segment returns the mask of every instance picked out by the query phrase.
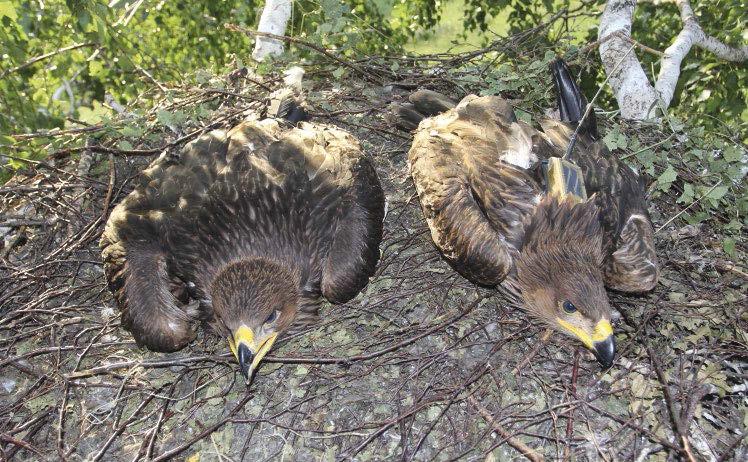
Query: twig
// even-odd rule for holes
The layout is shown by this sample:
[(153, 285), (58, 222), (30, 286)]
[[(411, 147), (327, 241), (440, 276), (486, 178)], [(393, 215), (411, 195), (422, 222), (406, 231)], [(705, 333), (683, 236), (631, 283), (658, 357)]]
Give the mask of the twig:
[(718, 186), (723, 182), (720, 180), (712, 186), (706, 193), (701, 196), (695, 201), (690, 204), (682, 210), (673, 216), (669, 219), (655, 231), (655, 234), (659, 233), (663, 229), (680, 216), (687, 211), (692, 207), (696, 205), (702, 200), (706, 197)]
[(198, 441), (215, 432), (233, 418), (233, 416), (245, 406), (254, 395), (248, 392), (239, 402), (225, 417), (207, 428), (203, 431), (183, 444), (161, 454), (154, 458), (152, 462), (158, 462), (163, 460), (167, 460), (187, 449)]
[(87, 42), (85, 43), (80, 43), (71, 45), (33, 58), (15, 67), (9, 69), (0, 74), (0, 79), (1, 79), (12, 73), (22, 70), (29, 67), (38, 62), (60, 54), (69, 51), (85, 47), (94, 46), (99, 45), (94, 42)]
[(274, 39), (303, 46), (318, 52), (323, 55), (336, 62), (355, 71), (361, 75), (371, 77), (379, 83), (383, 83), (382, 79), (363, 69), (351, 62), (342, 59), (338, 57), (319, 46), (296, 38), (264, 32), (255, 31), (238, 25), (228, 23), (224, 25), (226, 29), (236, 32), (244, 33), (252, 36), (265, 37)]
[(543, 331), (539, 340), (527, 354), (512, 370), (511, 375), (515, 375), (519, 373), (519, 371), (523, 370), (537, 354), (543, 346), (547, 344), (553, 333), (553, 329), (548, 328)]
[(480, 414), (485, 421), (492, 426), (493, 429), (507, 441), (507, 443), (532, 462), (542, 462), (545, 460), (543, 456), (515, 437), (495, 420), (489, 411), (482, 406), (473, 396), (469, 396), (467, 400)]

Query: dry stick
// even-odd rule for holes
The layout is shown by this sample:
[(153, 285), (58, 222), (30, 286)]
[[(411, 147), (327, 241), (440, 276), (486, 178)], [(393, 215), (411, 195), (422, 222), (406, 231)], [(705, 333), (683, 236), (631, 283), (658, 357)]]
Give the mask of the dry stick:
[(159, 456), (153, 459), (153, 462), (157, 462), (169, 459), (187, 449), (198, 441), (210, 435), (231, 420), (236, 412), (237, 414), (254, 395), (248, 392), (237, 405), (230, 411), (226, 417), (212, 425), (185, 443), (159, 455)]
[(510, 375), (513, 376), (517, 374), (521, 370), (525, 368), (529, 363), (537, 354), (541, 348), (547, 344), (553, 333), (553, 330), (547, 327), (542, 334), (539, 341), (517, 365), (513, 369)]
[[(0, 441), (11, 444), (18, 447), (28, 450), (41, 457), (44, 455), (29, 443), (23, 440), (17, 439), (5, 434), (0, 434)], [(11, 458), (9, 456), (8, 460)]]
[[(316, 358), (294, 357), (285, 357), (266, 356), (263, 360), (264, 362), (288, 364), (343, 364), (374, 359), (401, 348), (443, 329), (470, 313), (487, 295), (477, 297), (467, 308), (451, 318), (427, 330), (420, 334), (397, 343), (391, 346), (368, 354), (349, 357)], [(209, 361), (222, 361), (228, 357), (209, 355), (202, 356), (174, 358), (169, 360), (141, 361), (127, 361), (96, 367), (83, 371), (73, 372), (64, 376), (67, 380), (88, 377), (119, 369), (128, 368), (136, 366), (158, 368), (180, 365), (184, 366), (192, 362)]]
[[(695, 462), (695, 459), (690, 449), (690, 444), (688, 440), (688, 428), (683, 429), (683, 423), (679, 416), (675, 405), (675, 401), (670, 392), (667, 379), (664, 374), (660, 362), (643, 335), (641, 341), (646, 350), (651, 363), (661, 385), (671, 423), (675, 433), (680, 438), (680, 454), (690, 462)], [(620, 311), (626, 323), (635, 327), (638, 331), (640, 324), (636, 322), (624, 311)], [(641, 324), (642, 332), (647, 333), (645, 325), (649, 322), (649, 318)]]
[(615, 36), (620, 38), (641, 49), (641, 50), (660, 57), (664, 57), (665, 53), (645, 45), (628, 36), (621, 31), (617, 31), (604, 38)]
[(147, 406), (157, 394), (160, 390), (160, 389), (155, 392), (150, 394), (138, 407), (124, 423), (117, 428), (97, 454), (92, 458), (92, 462), (96, 462), (101, 459), (111, 445), (118, 436), (124, 432), (128, 425), (136, 419), (141, 410)]
[(521, 453), (525, 457), (533, 462), (541, 462), (545, 461), (544, 457), (515, 437), (495, 420), (489, 411), (487, 410), (471, 395), (466, 400), (480, 413), (484, 420), (492, 426), (492, 428), (506, 440), (508, 444)]
[(255, 31), (233, 24), (227, 24), (224, 25), (226, 29), (236, 32), (244, 33), (248, 35), (262, 37), (272, 38), (278, 40), (303, 46), (318, 52), (338, 63), (353, 70), (362, 75), (366, 75), (370, 76), (380, 83), (383, 83), (383, 81), (369, 72), (352, 63), (342, 59), (336, 56), (319, 46), (296, 38), (264, 32)]
[(675, 405), (675, 401), (672, 396), (668, 384), (667, 379), (662, 371), (661, 365), (648, 343), (644, 344), (656, 374), (662, 386), (663, 392), (667, 406), (668, 412), (674, 427), (681, 441), (682, 450), (684, 454), (690, 462), (695, 462), (695, 459), (690, 449), (690, 444), (687, 437), (688, 428), (683, 429), (683, 423), (679, 417)]
[(568, 157), (573, 150), (579, 130), (591, 111), (594, 103), (597, 99), (613, 74), (615, 74), (619, 67), (627, 56), (635, 47), (633, 44), (624, 55), (619, 60), (611, 72), (607, 75), (605, 80), (599, 87), (592, 100), (588, 104), (582, 118), (577, 123), (577, 127), (570, 138), (567, 150), (563, 157), (564, 159)]
[(708, 196), (712, 191), (722, 183), (722, 180), (720, 180), (711, 187), (708, 191), (675, 215), (669, 219), (655, 231), (655, 234), (659, 233), (663, 229), (673, 221), (687, 211), (692, 207), (696, 205), (702, 200)]
[[(573, 408), (569, 410), (566, 429), (566, 443), (564, 453), (564, 460), (570, 460), (571, 452), (571, 448), (569, 442), (573, 435), (574, 414), (574, 410)], [(574, 361), (571, 380), (571, 394), (574, 399), (576, 399), (576, 387), (578, 378), (579, 364), (579, 348), (575, 348)]]

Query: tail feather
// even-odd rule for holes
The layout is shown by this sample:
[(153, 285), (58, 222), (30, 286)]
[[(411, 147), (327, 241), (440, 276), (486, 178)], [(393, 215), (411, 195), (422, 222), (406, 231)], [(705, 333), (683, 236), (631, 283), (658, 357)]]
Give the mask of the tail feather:
[(292, 88), (283, 88), (270, 95), (268, 102), (267, 116), (274, 118), (287, 120), (289, 123), (294, 124), (308, 119), (308, 115), (302, 104), (301, 99)]
[(429, 90), (420, 90), (411, 94), (409, 97), (410, 102), (414, 105), (415, 109), (426, 117), (430, 117), (446, 111), (455, 107), (457, 103), (448, 97), (440, 93)]
[(417, 111), (412, 103), (392, 103), (389, 107), (389, 111), (388, 118), (393, 125), (404, 131), (412, 131), (416, 129), (425, 116)]
[(455, 107), (457, 103), (448, 97), (440, 93), (430, 90), (419, 90), (409, 95), (409, 103), (392, 103), (389, 107), (389, 119), (395, 126), (405, 131), (411, 131), (415, 130), (423, 119), (439, 114)]
[(583, 122), (582, 119), (588, 103), (585, 97), (578, 86), (565, 62), (560, 59), (556, 59), (551, 65), (558, 106), (561, 120), (575, 124), (582, 122), (580, 132), (585, 133), (595, 139), (599, 139), (597, 126), (594, 111), (590, 112)]

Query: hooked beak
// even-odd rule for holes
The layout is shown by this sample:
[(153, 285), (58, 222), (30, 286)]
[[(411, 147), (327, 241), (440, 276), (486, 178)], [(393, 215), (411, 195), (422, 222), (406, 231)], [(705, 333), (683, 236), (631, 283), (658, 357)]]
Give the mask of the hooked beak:
[(600, 364), (606, 369), (611, 367), (615, 358), (615, 348), (616, 350), (615, 336), (611, 335), (604, 340), (593, 342), (593, 353)]
[(252, 329), (242, 324), (229, 339), (229, 345), (239, 363), (240, 371), (245, 378), (245, 382), (249, 384), (253, 373), (259, 363), (271, 348), (276, 339), (278, 334), (275, 332), (263, 338), (257, 338)]
[(591, 345), (586, 345), (594, 354), (599, 363), (606, 369), (611, 367), (615, 358), (616, 345), (612, 327), (609, 321), (605, 319), (601, 319), (595, 326), (591, 339)]
[(612, 366), (615, 358), (616, 345), (612, 327), (610, 323), (607, 319), (602, 319), (597, 322), (591, 335), (586, 331), (574, 326), (564, 320), (558, 319), (559, 323), (581, 341), (588, 349), (592, 351), (600, 364), (606, 369)]

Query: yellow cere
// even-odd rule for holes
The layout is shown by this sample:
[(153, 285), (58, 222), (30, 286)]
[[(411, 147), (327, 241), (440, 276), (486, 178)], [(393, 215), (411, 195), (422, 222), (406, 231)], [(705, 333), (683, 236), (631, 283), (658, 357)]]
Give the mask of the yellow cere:
[(243, 343), (247, 344), (250, 348), (250, 350), (254, 350), (254, 341), (255, 337), (254, 333), (251, 328), (250, 328), (242, 324), (236, 331), (233, 336), (228, 339), (230, 348), (233, 354), (238, 358), (237, 347), (238, 343)]
[(592, 349), (595, 342), (604, 341), (613, 334), (612, 326), (608, 320), (600, 320), (595, 326), (592, 335), (591, 335), (581, 328), (575, 326), (561, 318), (557, 318), (557, 322), (565, 329), (578, 338), (588, 349)]

